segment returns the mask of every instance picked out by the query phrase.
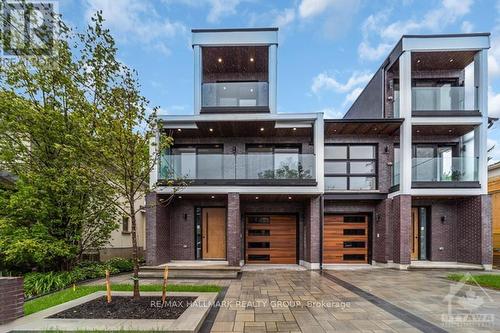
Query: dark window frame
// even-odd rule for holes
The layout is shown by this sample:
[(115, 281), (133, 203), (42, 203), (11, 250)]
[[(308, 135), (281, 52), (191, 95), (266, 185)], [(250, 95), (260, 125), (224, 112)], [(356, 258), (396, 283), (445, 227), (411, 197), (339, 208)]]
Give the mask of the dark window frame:
[[(329, 173), (325, 172), (325, 178), (330, 177), (341, 177), (346, 178), (346, 191), (367, 191), (363, 189), (351, 189), (351, 178), (362, 177), (375, 177), (375, 186), (372, 190), (378, 190), (379, 184), (378, 173), (379, 175), (379, 168), (378, 164), (379, 156), (379, 143), (367, 142), (365, 143), (333, 143), (325, 144), (325, 146), (343, 146), (347, 147), (346, 158), (344, 159), (327, 158), (326, 156), (324, 159), (324, 163), (331, 162), (342, 162), (346, 163), (346, 173)], [(350, 159), (350, 146), (372, 146), (374, 149), (374, 158), (371, 159), (367, 158), (361, 158), (363, 159), (356, 158)], [(373, 162), (375, 166), (375, 170), (374, 173), (351, 173), (351, 162)], [(331, 191), (330, 189), (325, 191)]]
[(124, 234), (129, 234), (130, 232), (130, 217), (128, 216), (122, 216), (122, 224), (121, 222), (122, 232)]

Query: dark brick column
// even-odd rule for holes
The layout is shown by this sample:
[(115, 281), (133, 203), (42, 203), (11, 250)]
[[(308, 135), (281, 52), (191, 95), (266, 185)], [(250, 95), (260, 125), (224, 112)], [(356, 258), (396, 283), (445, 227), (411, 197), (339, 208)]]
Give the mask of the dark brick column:
[[(304, 261), (305, 261), (311, 264), (316, 264), (315, 266), (320, 263), (320, 214), (321, 196), (316, 196), (310, 198), (306, 208), (305, 216), (304, 235), (305, 239), (304, 254)], [(314, 266), (310, 268), (320, 268)]]
[(2, 325), (13, 320), (23, 316), (24, 314), (23, 305), (24, 301), (23, 288), (23, 277), (0, 277), (0, 293), (2, 296), (0, 304), (0, 325)]
[(388, 250), (387, 241), (387, 232), (389, 220), (390, 213), (391, 199), (382, 200), (376, 207), (374, 218), (372, 222), (373, 224), (372, 231), (373, 229), (372, 245), (373, 252), (373, 257), (372, 259), (378, 263), (387, 263), (387, 248)]
[(458, 207), (457, 232), (457, 258), (458, 262), (477, 264), (492, 265), (492, 248), (491, 213), (491, 204), (489, 195), (481, 195), (468, 198), (464, 198), (460, 203)]
[(411, 261), (411, 248), (410, 243), (411, 221), (411, 195), (400, 195), (392, 198), (392, 214), (391, 214), (393, 234), (393, 259), (394, 263), (404, 265), (409, 265)]
[(170, 243), (169, 239), (170, 231), (170, 223), (169, 219), (168, 208), (157, 193), (152, 192), (147, 194), (146, 199), (146, 261), (147, 265), (156, 265), (165, 263), (170, 260)]
[(241, 238), (242, 234), (241, 227), (240, 202), (239, 193), (228, 193), (228, 199), (227, 210), (228, 214), (227, 219), (227, 260), (230, 266), (239, 266), (241, 258)]

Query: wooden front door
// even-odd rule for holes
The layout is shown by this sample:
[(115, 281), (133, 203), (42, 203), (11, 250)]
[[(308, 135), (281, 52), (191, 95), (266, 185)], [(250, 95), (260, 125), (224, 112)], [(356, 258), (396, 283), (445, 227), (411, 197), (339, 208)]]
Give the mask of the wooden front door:
[(412, 216), (411, 237), (410, 241), (411, 247), (411, 260), (418, 260), (419, 258), (419, 219), (418, 208), (412, 208)]
[(226, 208), (202, 208), (202, 259), (211, 259), (226, 260)]
[(252, 215), (246, 217), (246, 246), (245, 251), (246, 259), (246, 263), (255, 264), (297, 264), (297, 219), (295, 215)]
[(324, 216), (324, 223), (323, 262), (327, 264), (349, 263), (350, 264), (363, 264), (368, 263), (368, 215), (329, 215)]

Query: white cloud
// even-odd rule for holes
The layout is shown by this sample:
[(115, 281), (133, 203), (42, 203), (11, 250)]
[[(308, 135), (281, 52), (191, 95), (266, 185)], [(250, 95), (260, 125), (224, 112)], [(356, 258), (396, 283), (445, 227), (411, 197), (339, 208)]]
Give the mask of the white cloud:
[[(368, 16), (362, 27), (363, 39), (358, 48), (359, 57), (363, 59), (376, 60), (380, 58), (384, 55), (383, 50), (389, 51), (388, 45), (393, 45), (402, 35), (423, 32), (437, 32), (441, 31), (446, 27), (456, 22), (470, 11), (474, 0), (442, 0), (439, 6), (426, 12), (421, 18), (417, 19), (399, 20), (388, 24), (389, 18), (390, 10), (385, 10), (377, 14)], [(373, 47), (370, 41), (373, 37), (381, 41)], [(465, 28), (471, 28), (470, 24), (466, 24)]]
[(354, 72), (348, 80), (344, 83), (339, 82), (334, 76), (329, 74), (324, 71), (313, 78), (313, 82), (311, 87), (311, 91), (317, 95), (321, 90), (329, 90), (338, 92), (343, 93), (350, 93), (354, 89), (358, 87), (363, 86), (371, 79), (373, 73), (363, 72)]
[(461, 27), (461, 31), (464, 33), (470, 33), (474, 31), (474, 26), (471, 22), (467, 21), (463, 21)]
[(489, 87), (488, 94), (488, 112), (489, 116), (494, 117), (500, 117), (500, 93), (496, 93), (491, 89), (493, 88)]
[(207, 21), (213, 23), (218, 22), (221, 17), (236, 14), (236, 8), (239, 4), (241, 0), (208, 0), (209, 6), (210, 4), (210, 9), (207, 17)]
[(469, 12), (473, 2), (473, 0), (443, 0), (440, 6), (427, 12), (420, 21), (412, 19), (404, 21), (397, 21), (384, 28), (381, 33), (381, 37), (392, 40), (396, 40), (400, 38), (402, 34), (408, 34), (423, 31), (439, 31), (446, 26), (455, 22), (459, 18), (463, 16)]
[(180, 33), (184, 33), (187, 29), (182, 23), (173, 21), (159, 15), (151, 2), (139, 0), (85, 0), (86, 10), (85, 15), (88, 22), (97, 10), (102, 10), (103, 16), (105, 20), (105, 24), (118, 39), (129, 42), (137, 42), (150, 45), (164, 53), (168, 53), (168, 48), (165, 44), (165, 39), (173, 37)]
[(328, 6), (332, 5), (335, 1), (336, 0), (302, 0), (299, 6), (299, 13), (302, 18), (307, 18), (315, 16), (323, 12)]
[(288, 25), (294, 21), (296, 16), (294, 8), (287, 8), (280, 12), (278, 13), (275, 18), (272, 25), (276, 26), (281, 27), (279, 28), (284, 27)]
[(500, 31), (500, 27), (497, 27), (494, 34), (491, 37), (491, 47), (488, 51), (488, 73), (490, 79), (500, 76), (500, 37), (499, 35)]
[(202, 8), (208, 7), (207, 15), (206, 20), (211, 23), (217, 23), (223, 17), (237, 14), (237, 8), (242, 2), (250, 0), (162, 0), (162, 2), (168, 5), (177, 3), (188, 6), (198, 8), (204, 7)]
[(358, 49), (358, 53), (361, 59), (374, 60), (380, 59), (384, 56), (386, 56), (393, 46), (393, 44), (385, 43), (381, 43), (375, 46), (371, 46), (368, 41), (364, 40), (359, 44)]
[(343, 117), (344, 115), (345, 114), (332, 107), (326, 107), (315, 112), (320, 112), (324, 113), (324, 118), (331, 119), (339, 119)]

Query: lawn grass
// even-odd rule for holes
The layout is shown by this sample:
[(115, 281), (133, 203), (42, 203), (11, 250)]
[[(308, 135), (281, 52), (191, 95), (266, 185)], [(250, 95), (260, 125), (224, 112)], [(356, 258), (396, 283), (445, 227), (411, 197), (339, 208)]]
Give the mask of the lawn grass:
[[(105, 286), (95, 285), (89, 285), (85, 286), (77, 286), (76, 289), (70, 288), (63, 290), (44, 296), (25, 302), (24, 307), (25, 316), (48, 308), (57, 305), (88, 295), (97, 291), (106, 291)], [(176, 292), (218, 292), (223, 288), (213, 285), (167, 285), (167, 291)], [(133, 285), (129, 284), (118, 284), (116, 285), (112, 285), (112, 291), (133, 291)], [(162, 286), (160, 285), (140, 285), (140, 291), (162, 291)]]
[[(480, 286), (485, 287), (496, 289), (500, 290), (500, 274), (475, 274), (477, 275), (472, 275), (472, 277)], [(447, 278), (454, 281), (459, 281), (463, 279), (464, 278), (464, 274), (451, 274), (447, 276)], [(476, 284), (471, 279), (471, 278), (468, 278), (466, 282), (466, 283), (471, 284)]]

